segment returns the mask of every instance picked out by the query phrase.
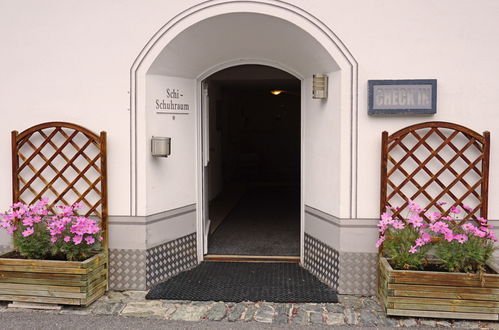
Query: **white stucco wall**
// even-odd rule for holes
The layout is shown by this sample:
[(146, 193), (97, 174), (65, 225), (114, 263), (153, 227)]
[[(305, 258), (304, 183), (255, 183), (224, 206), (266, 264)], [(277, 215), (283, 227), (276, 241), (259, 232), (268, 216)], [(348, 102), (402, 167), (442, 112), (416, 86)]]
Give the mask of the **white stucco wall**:
[[(329, 73), (330, 80), (328, 93), (331, 97), (326, 100), (311, 99), (312, 91), (312, 77), (305, 79), (302, 85), (305, 91), (304, 110), (304, 161), (304, 204), (339, 216), (340, 212), (347, 215), (349, 203), (341, 203), (341, 195), (340, 191), (341, 183), (340, 166), (339, 162), (341, 151), (340, 126), (340, 97), (341, 89), (339, 76), (341, 72), (337, 71)], [(348, 198), (348, 176), (343, 185), (343, 195)]]
[[(428, 120), (439, 120), (455, 122), (481, 132), (488, 129), (491, 133), (491, 154), (489, 219), (499, 219), (499, 205), (493, 201), (499, 199), (499, 114), (499, 95), (497, 87), (499, 83), (499, 2), (492, 0), (471, 1), (431, 0), (423, 2), (404, 0), (357, 1), (339, 0), (291, 0), (287, 2), (310, 13), (335, 33), (349, 49), (358, 63), (358, 88), (353, 94), (358, 100), (357, 174), (355, 213), (357, 218), (374, 218), (378, 217), (380, 136), (383, 129), (392, 132), (411, 124)], [(0, 205), (5, 209), (11, 202), (10, 130), (23, 130), (37, 123), (56, 120), (74, 122), (96, 131), (108, 131), (109, 187), (109, 211), (111, 215), (130, 215), (130, 69), (134, 60), (152, 35), (174, 16), (200, 1), (78, 1), (36, 0), (4, 1), (0, 2), (0, 31), (2, 74), (0, 82), (0, 157), (5, 161), (0, 164)], [(425, 117), (371, 117), (367, 115), (367, 79), (413, 79), (438, 79), (437, 115)], [(139, 186), (138, 195), (148, 196), (141, 205), (144, 216), (195, 202), (195, 194), (181, 190), (184, 185), (193, 187), (195, 178), (184, 175), (171, 177), (181, 192), (172, 199), (158, 193), (164, 185), (162, 174), (169, 160), (152, 160), (145, 152), (151, 134), (166, 135), (169, 122), (153, 121), (137, 131), (143, 135), (138, 178), (145, 185)], [(332, 152), (341, 156), (340, 172), (325, 174), (309, 173), (313, 187), (307, 185), (308, 196), (318, 196), (309, 203), (339, 217), (348, 217), (350, 212), (345, 190), (334, 190), (337, 183), (348, 188), (349, 173), (344, 164), (351, 141), (340, 139), (341, 146), (331, 145)], [(350, 130), (348, 119), (340, 117), (344, 112), (325, 115), (321, 129), (327, 130), (330, 122), (330, 138), (318, 142), (307, 150), (324, 169), (331, 168), (327, 163), (335, 159), (320, 160), (321, 150), (343, 135), (334, 130), (339, 122), (341, 132)], [(173, 149), (187, 159), (190, 151), (177, 149), (179, 139), (194, 144), (191, 126), (174, 131)], [(341, 102), (342, 111), (349, 101), (329, 99), (329, 103)], [(313, 36), (325, 45), (329, 42), (319, 33)], [(320, 103), (310, 103), (314, 110), (320, 111)]]
[[(196, 180), (195, 173), (196, 145), (195, 141), (196, 129), (195, 88), (196, 84), (195, 80), (182, 78), (153, 75), (147, 75), (147, 99), (146, 109), (147, 117), (146, 150), (150, 150), (150, 138), (154, 136), (171, 138), (171, 154), (168, 158), (153, 157), (148, 153), (145, 160), (146, 166), (147, 188), (147, 203), (146, 214), (149, 215), (196, 203)], [(157, 110), (156, 100), (167, 103), (171, 102), (175, 104), (188, 105), (190, 109), (181, 111), (171, 110), (175, 112), (187, 113), (183, 114), (172, 115), (161, 113), (168, 110)], [(180, 98), (167, 98), (167, 89), (176, 95)]]

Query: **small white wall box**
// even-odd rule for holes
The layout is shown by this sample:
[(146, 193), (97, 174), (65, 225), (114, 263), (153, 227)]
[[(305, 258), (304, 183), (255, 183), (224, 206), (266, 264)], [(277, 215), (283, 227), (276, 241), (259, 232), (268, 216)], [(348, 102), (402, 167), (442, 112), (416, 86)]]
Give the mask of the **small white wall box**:
[(315, 74), (317, 75), (313, 75), (313, 87), (312, 85), (313, 97), (315, 99), (327, 99), (328, 81), (328, 77), (327, 75), (319, 74)]
[(151, 152), (152, 156), (157, 157), (168, 157), (171, 153), (171, 138), (169, 137), (157, 137), (153, 136), (151, 140)]

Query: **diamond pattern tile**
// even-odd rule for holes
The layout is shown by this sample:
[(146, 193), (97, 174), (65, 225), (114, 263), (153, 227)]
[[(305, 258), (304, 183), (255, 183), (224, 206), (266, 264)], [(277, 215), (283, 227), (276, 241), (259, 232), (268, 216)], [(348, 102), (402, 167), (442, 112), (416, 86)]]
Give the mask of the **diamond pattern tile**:
[(156, 284), (166, 280), (174, 276), (180, 272), (187, 270), (197, 265), (196, 240), (196, 233), (191, 234), (163, 244), (147, 250), (146, 261), (146, 282), (147, 288), (149, 288)]
[(339, 254), (336, 250), (313, 237), (305, 233), (304, 242), (304, 267), (319, 279), (333, 288), (338, 289), (339, 271)]
[(5, 253), (13, 249), (12, 248), (10, 245), (9, 245), (0, 245), (0, 254)]
[(109, 249), (109, 286), (111, 290), (146, 290), (146, 250), (132, 249)]
[(339, 281), (338, 292), (342, 294), (376, 295), (377, 277), (377, 268), (378, 258), (377, 253), (364, 253), (342, 252), (340, 254)]

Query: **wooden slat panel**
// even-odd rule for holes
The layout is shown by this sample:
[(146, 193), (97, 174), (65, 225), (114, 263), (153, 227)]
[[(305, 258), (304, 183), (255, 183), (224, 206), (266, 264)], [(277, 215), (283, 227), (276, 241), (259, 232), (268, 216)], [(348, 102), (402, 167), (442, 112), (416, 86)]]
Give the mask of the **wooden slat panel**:
[(77, 282), (86, 280), (86, 275), (59, 274), (36, 273), (30, 272), (18, 272), (4, 271), (0, 271), (0, 282), (4, 279), (21, 278), (25, 278), (45, 280), (45, 279), (54, 280), (74, 281)]
[(49, 260), (22, 259), (7, 258), (3, 258), (2, 259), (0, 255), (0, 265), (11, 266), (36, 266), (40, 267), (77, 268), (83, 268), (82, 262), (65, 261)]
[(0, 289), (10, 289), (33, 290), (42, 290), (62, 292), (71, 292), (78, 293), (82, 290), (78, 287), (66, 286), (54, 286), (48, 285), (32, 284), (34, 285), (27, 284), (5, 283), (0, 283)]
[(91, 285), (88, 288), (88, 292), (87, 290), (86, 296), (89, 297), (93, 296), (96, 292), (103, 288), (106, 288), (107, 284), (106, 282), (107, 276), (106, 278), (105, 274), (101, 277)]
[(388, 284), (388, 289), (393, 290), (421, 291), (443, 292), (450, 293), (463, 293), (476, 294), (495, 295), (499, 295), (499, 289), (493, 288), (472, 287), (452, 286), (434, 286), (430, 285), (408, 284), (394, 284), (390, 283), (392, 284)]
[(484, 301), (470, 300), (448, 299), (427, 298), (417, 297), (388, 297), (387, 299), (389, 303), (419, 304), (424, 305), (442, 305), (449, 306), (478, 307), (499, 308), (499, 302), (495, 301)]
[(57, 274), (74, 274), (83, 275), (87, 274), (87, 270), (82, 268), (73, 268), (51, 267), (28, 266), (18, 265), (4, 265), (0, 263), (0, 272), (21, 272), (42, 273), (49, 274), (53, 276), (57, 276)]
[(86, 298), (86, 294), (80, 292), (74, 293), (76, 292), (64, 292), (47, 290), (25, 289), (0, 289), (0, 295), (12, 295), (33, 296), (48, 297), (69, 298), (73, 298), (77, 299)]
[(80, 303), (82, 304), (80, 305), (86, 306), (90, 305), (92, 303), (100, 297), (106, 292), (106, 287), (103, 287), (94, 293), (93, 295), (86, 299), (82, 299)]
[(26, 284), (49, 285), (58, 286), (56, 285), (63, 286), (68, 286), (81, 287), (86, 285), (86, 280), (80, 280), (54, 279), (44, 279), (20, 277), (14, 277), (8, 278), (0, 278), (0, 283)]
[(482, 274), (484, 275), (477, 274), (455, 273), (432, 272), (422, 271), (417, 272), (409, 271), (392, 271), (390, 275), (395, 279), (415, 278), (434, 279), (437, 281), (443, 281), (447, 280), (460, 281), (466, 282), (471, 281), (476, 282), (474, 281), (489, 283), (499, 283), (499, 275), (495, 274)]
[(106, 265), (101, 265), (100, 267), (88, 274), (87, 278), (87, 282), (90, 283), (92, 282), (102, 274), (106, 274), (107, 272), (107, 265), (105, 264)]
[(80, 262), (82, 268), (90, 269), (99, 267), (101, 265), (106, 262), (107, 262), (108, 258), (108, 256), (106, 252), (102, 252), (82, 262)]
[(457, 312), (484, 313), (488, 313), (499, 314), (499, 308), (477, 307), (460, 306), (444, 305), (437, 305), (417, 303), (418, 304), (396, 303), (388, 303), (390, 308), (397, 309), (417, 310), (438, 311)]
[(426, 276), (420, 275), (419, 277), (411, 276), (405, 276), (401, 275), (397, 276), (393, 274), (391, 278), (390, 283), (410, 284), (423, 284), (427, 285), (448, 286), (480, 287), (493, 288), (499, 288), (499, 282), (495, 280), (493, 281), (490, 280), (480, 281), (480, 279), (469, 279), (461, 278), (455, 279), (451, 276), (445, 277), (436, 277), (434, 278)]
[[(386, 259), (381, 257), (379, 263), (379, 278), (378, 293), (380, 302), (383, 302), (389, 315), (454, 318), (496, 320), (499, 312), (499, 274), (484, 274), (485, 287), (483, 286), (479, 275), (475, 274), (393, 270)], [(462, 314), (467, 314), (464, 318)]]
[[(76, 268), (54, 267), (67, 265), (65, 261), (25, 260), (7, 259), (12, 262), (8, 265), (3, 265), (0, 258), (0, 300), (47, 303), (54, 303), (76, 305), (87, 305), (99, 298), (107, 290), (107, 280), (108, 258), (107, 253), (103, 252), (83, 262), (67, 262)], [(25, 271), (8, 271), (4, 269), (13, 269)], [(48, 268), (47, 265), (55, 265)], [(45, 271), (40, 273), (36, 271)]]
[(108, 263), (108, 256), (104, 254), (103, 254), (97, 258), (90, 264), (83, 265), (89, 274), (102, 266)]
[(29, 296), (15, 295), (0, 295), (0, 300), (9, 301), (17, 301), (28, 302), (43, 303), (62, 304), (75, 305), (79, 305), (82, 299), (66, 298), (44, 297)]
[(413, 310), (391, 309), (387, 309), (387, 315), (400, 316), (423, 317), (433, 318), (456, 319), (482, 320), (490, 320), (494, 321), (499, 319), (497, 314), (475, 313), (465, 313), (447, 312), (429, 311)]
[(499, 301), (499, 295), (495, 294), (487, 294), (479, 293), (475, 294), (469, 293), (451, 292), (431, 291), (432, 290), (426, 291), (417, 290), (419, 291), (403, 290), (393, 290), (391, 296), (400, 297), (415, 297), (434, 298), (438, 298), (472, 300), (476, 300)]

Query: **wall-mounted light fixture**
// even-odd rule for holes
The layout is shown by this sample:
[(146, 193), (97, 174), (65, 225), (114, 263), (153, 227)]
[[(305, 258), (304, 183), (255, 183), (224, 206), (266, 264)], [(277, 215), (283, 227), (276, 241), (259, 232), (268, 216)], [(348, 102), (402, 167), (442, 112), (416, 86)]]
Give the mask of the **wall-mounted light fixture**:
[(317, 75), (313, 75), (313, 87), (312, 85), (313, 97), (315, 99), (327, 99), (328, 80), (328, 76), (323, 74), (315, 74)]
[(278, 95), (279, 95), (284, 92), (283, 90), (275, 89), (276, 90), (271, 90), (270, 93), (277, 96)]
[(168, 157), (171, 153), (171, 138), (169, 137), (157, 137), (153, 136), (151, 140), (151, 153), (153, 157)]

